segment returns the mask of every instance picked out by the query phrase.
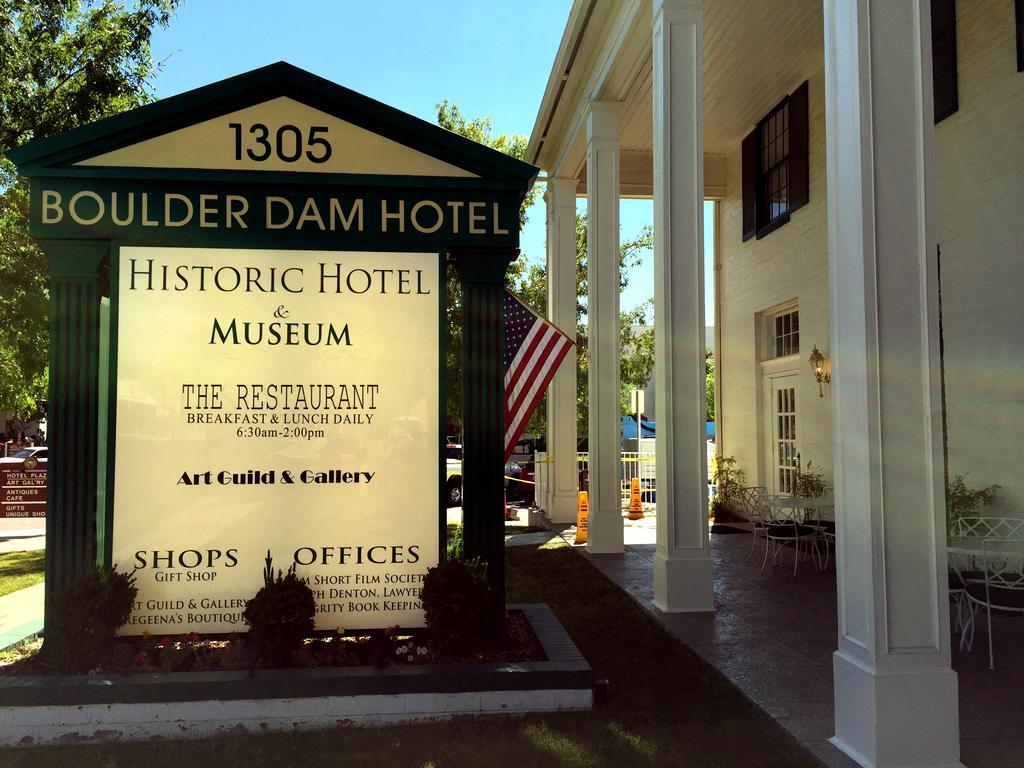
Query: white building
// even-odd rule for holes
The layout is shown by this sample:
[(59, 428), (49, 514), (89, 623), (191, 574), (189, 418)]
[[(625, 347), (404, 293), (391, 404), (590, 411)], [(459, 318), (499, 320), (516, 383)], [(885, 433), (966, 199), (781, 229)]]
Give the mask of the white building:
[[(1024, 502), (1024, 325), (1015, 319), (1024, 298), (1024, 128), (1024, 7), (1008, 0), (575, 0), (525, 157), (548, 172), (549, 315), (569, 333), (575, 321), (575, 197), (586, 196), (588, 209), (590, 380), (590, 550), (622, 551), (618, 479), (618, 198), (628, 196), (654, 199), (658, 543), (655, 565), (655, 604), (664, 611), (713, 610), (704, 474), (703, 200), (716, 200), (716, 346), (719, 449), (737, 458), (751, 483), (784, 492), (796, 455), (823, 468), (836, 493), (840, 641), (834, 659), (837, 746), (863, 765), (959, 765), (956, 679), (950, 661), (944, 485), (942, 384), (944, 379), (949, 473), (968, 473), (971, 486), (1001, 485), (993, 514), (1021, 514)], [(549, 394), (548, 451), (554, 461), (546, 507), (555, 520), (571, 520), (574, 511), (575, 365), (563, 364)], [(816, 346), (832, 379), (820, 389), (807, 359)], [(940, 361), (940, 265), (943, 350)]]

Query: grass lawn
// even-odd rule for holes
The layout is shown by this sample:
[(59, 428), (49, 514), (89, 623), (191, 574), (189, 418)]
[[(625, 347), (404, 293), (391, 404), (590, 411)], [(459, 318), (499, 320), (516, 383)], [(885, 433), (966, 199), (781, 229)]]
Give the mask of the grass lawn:
[(43, 550), (0, 553), (0, 596), (4, 595), (38, 584), (44, 580), (44, 562), (45, 554)]
[[(542, 532), (548, 529), (532, 526), (524, 526), (510, 525), (506, 524), (504, 527), (504, 535), (508, 536), (521, 534)], [(455, 536), (459, 525), (458, 523), (447, 523), (447, 537), (449, 541)]]
[(383, 728), (343, 728), (327, 732), (228, 736), (204, 741), (22, 749), (0, 752), (0, 763), (7, 768), (44, 768), (73, 765), (77, 768), (168, 768), (216, 766), (226, 768), (258, 766), (317, 768), (447, 768), (458, 766), (477, 768), (619, 768), (623, 766), (691, 766), (731, 768), (808, 768), (822, 765), (714, 670), (670, 637), (654, 620), (579, 556), (553, 543), (541, 548), (517, 547), (508, 549), (508, 601), (550, 603), (596, 671), (596, 676), (610, 681), (608, 706), (591, 712), (496, 717)]

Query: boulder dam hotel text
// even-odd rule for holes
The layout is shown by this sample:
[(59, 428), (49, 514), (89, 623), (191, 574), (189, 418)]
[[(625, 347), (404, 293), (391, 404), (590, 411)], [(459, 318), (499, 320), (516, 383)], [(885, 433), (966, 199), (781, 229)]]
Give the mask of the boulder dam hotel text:
[(50, 228), (84, 227), (96, 231), (114, 233), (128, 229), (301, 231), (392, 235), (396, 234), (508, 236), (516, 222), (501, 220), (511, 214), (497, 199), (418, 199), (415, 194), (406, 197), (378, 196), (333, 196), (325, 193), (278, 195), (264, 195), (248, 190), (242, 193), (165, 192), (119, 191), (83, 189), (76, 191), (42, 188), (35, 207), (40, 233)]

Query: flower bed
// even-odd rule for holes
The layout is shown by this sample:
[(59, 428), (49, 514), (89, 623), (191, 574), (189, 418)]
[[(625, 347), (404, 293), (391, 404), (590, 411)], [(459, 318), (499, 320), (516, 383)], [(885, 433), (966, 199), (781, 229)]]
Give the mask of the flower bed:
[[(446, 659), (435, 653), (427, 630), (404, 630), (394, 627), (377, 634), (346, 634), (343, 629), (333, 632), (323, 632), (305, 640), (300, 649), (293, 654), (289, 667), (298, 669), (416, 664), (544, 661), (544, 652), (522, 610), (510, 610), (506, 622), (507, 641), (460, 658)], [(194, 632), (173, 636), (153, 636), (146, 632), (139, 638), (127, 638), (118, 644), (114, 658), (96, 668), (93, 673), (137, 673), (231, 671), (271, 667), (256, 656), (256, 650), (243, 635), (203, 637)], [(59, 674), (36, 654), (42, 644), (38, 640), (20, 653), (7, 654), (5, 660), (0, 660), (0, 676)]]
[[(544, 605), (512, 605), (527, 621), (544, 656), (544, 661), (468, 660), (461, 663), (426, 663), (417, 660), (426, 654), (413, 653), (414, 660), (382, 666), (328, 666), (300, 669), (238, 669), (234, 671), (144, 672), (74, 676), (44, 675), (8, 675), (0, 678), (0, 744), (50, 743), (61, 740), (109, 740), (156, 737), (199, 737), (233, 730), (312, 729), (352, 723), (365, 724), (503, 712), (524, 712), (590, 708), (592, 701), (592, 671), (552, 612)], [(409, 644), (398, 634), (393, 651)]]

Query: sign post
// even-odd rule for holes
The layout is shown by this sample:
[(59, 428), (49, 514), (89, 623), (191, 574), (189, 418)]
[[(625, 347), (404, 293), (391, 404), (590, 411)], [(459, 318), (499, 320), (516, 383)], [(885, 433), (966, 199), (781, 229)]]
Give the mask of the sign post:
[(56, 596), (95, 561), (136, 571), (140, 596), (124, 633), (242, 632), (241, 607), (257, 590), (267, 549), (282, 569), (294, 563), (317, 597), (318, 629), (423, 625), (418, 587), (444, 552), (445, 260), (455, 261), (463, 288), (464, 519), (466, 554), (486, 560), (498, 610), (504, 605), (503, 491), (502, 304), (500, 292), (506, 267), (518, 253), (518, 210), (537, 169), (281, 62), (19, 148), (9, 154), (31, 182), (31, 230), (48, 258), (51, 273), (50, 450), (48, 486), (47, 621)]
[(642, 417), (645, 407), (645, 393), (643, 390), (635, 389), (631, 391), (631, 403), (635, 416), (637, 431), (637, 452), (641, 451), (642, 427)]

